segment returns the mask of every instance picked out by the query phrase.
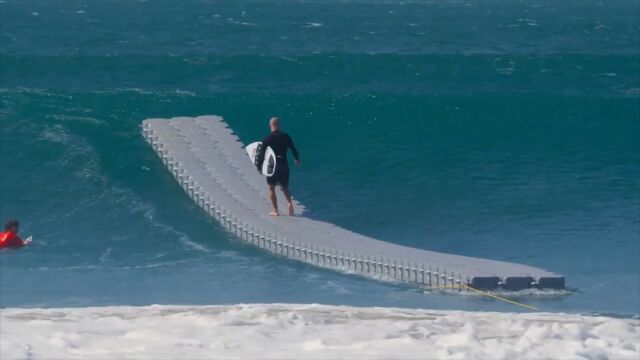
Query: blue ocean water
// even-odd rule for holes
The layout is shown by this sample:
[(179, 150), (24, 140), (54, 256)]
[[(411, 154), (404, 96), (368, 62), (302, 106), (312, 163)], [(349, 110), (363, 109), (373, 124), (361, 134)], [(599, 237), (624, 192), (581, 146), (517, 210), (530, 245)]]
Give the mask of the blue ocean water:
[(31, 307), (172, 304), (222, 304), (254, 302), (294, 302), (474, 310), (519, 311), (516, 307), (482, 297), (434, 294), (399, 285), (372, 281), (274, 257), (234, 241), (189, 200), (141, 138), (139, 124), (145, 118), (221, 114), (246, 143), (264, 137), (268, 118), (278, 114), (302, 153), (303, 167), (293, 172), (292, 191), (317, 217), (386, 241), (440, 251), (525, 263), (564, 274), (574, 295), (516, 297), (547, 311), (640, 314), (640, 8), (638, 1), (378, 1), (12, 1), (0, 1), (0, 218), (20, 218), (24, 235), (34, 235), (35, 242), (26, 249), (0, 252), (0, 307)]

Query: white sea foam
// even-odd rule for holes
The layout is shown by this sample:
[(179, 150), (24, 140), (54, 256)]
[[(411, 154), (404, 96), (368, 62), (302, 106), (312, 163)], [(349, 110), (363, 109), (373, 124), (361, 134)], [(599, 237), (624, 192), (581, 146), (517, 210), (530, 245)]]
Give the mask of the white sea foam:
[(547, 313), (510, 314), (504, 313), (416, 310), (407, 309), (339, 307), (335, 306), (268, 304), (270, 305), (112, 307), (65, 309), (1, 309), (0, 314), (0, 359), (120, 359), (288, 358), (302, 359), (315, 358), (426, 358), (457, 359), (461, 358), (524, 359), (559, 358), (638, 359), (640, 355), (640, 320)]
[(59, 122), (73, 122), (84, 123), (99, 126), (103, 126), (107, 124), (104, 120), (99, 119), (87, 116), (77, 116), (62, 114), (53, 114), (49, 116)]

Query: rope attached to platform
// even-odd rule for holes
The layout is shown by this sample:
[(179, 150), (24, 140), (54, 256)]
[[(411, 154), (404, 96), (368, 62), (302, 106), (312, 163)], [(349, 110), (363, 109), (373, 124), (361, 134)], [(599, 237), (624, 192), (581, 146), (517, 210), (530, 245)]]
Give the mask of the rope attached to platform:
[(480, 294), (499, 300), (515, 305), (520, 306), (526, 308), (530, 310), (538, 311), (539, 309), (533, 306), (525, 304), (504, 298), (491, 293), (480, 290), (472, 287), (465, 284), (458, 284), (460, 285), (437, 286), (431, 288), (452, 289), (460, 289), (460, 286), (476, 292)]

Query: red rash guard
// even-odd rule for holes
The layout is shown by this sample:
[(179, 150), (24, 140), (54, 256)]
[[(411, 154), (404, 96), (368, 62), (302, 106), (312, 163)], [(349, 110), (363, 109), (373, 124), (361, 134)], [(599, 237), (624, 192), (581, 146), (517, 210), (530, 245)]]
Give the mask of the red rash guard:
[(14, 233), (10, 231), (6, 231), (4, 232), (0, 232), (0, 249), (4, 248), (15, 247), (22, 247), (24, 244), (22, 240)]

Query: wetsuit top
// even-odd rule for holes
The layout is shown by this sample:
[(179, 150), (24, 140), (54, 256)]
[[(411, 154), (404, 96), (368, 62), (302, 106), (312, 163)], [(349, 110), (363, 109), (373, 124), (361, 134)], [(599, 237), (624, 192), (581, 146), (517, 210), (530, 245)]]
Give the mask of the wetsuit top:
[(10, 231), (6, 231), (4, 232), (0, 232), (0, 248), (17, 247), (21, 247), (25, 244), (24, 243), (14, 232)]
[(261, 168), (265, 152), (267, 147), (271, 147), (276, 156), (276, 169), (279, 167), (288, 167), (287, 156), (287, 150), (290, 148), (296, 161), (300, 159), (298, 150), (296, 148), (290, 136), (284, 132), (278, 131), (274, 131), (262, 140), (262, 145), (259, 149), (258, 159), (255, 164), (259, 165), (258, 168)]

